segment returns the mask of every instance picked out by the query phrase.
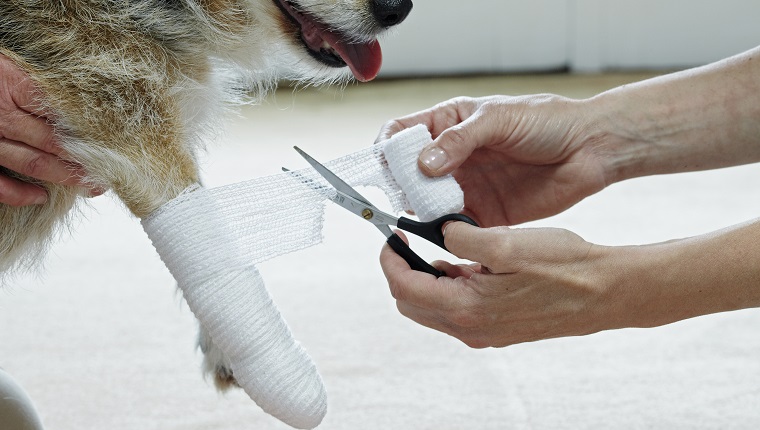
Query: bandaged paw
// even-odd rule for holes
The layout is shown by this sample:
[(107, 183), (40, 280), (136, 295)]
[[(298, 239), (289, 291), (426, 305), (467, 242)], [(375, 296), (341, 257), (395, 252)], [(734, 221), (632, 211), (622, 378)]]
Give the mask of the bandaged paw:
[[(327, 412), (327, 397), (323, 382), (312, 360), (294, 338), (271, 298), (255, 265), (275, 257), (321, 243), (324, 206), (329, 196), (329, 186), (312, 168), (286, 173), (212, 189), (192, 187), (142, 221), (143, 226), (163, 261), (176, 280), (190, 308), (216, 345), (227, 358), (236, 381), (263, 410), (293, 427), (307, 429), (318, 426)], [(352, 186), (377, 186), (386, 193), (395, 211), (414, 210), (421, 219), (430, 219), (459, 210), (462, 205), (461, 190), (452, 177), (431, 179), (418, 173), (416, 162), (419, 151), (433, 140), (424, 125), (400, 133), (382, 145), (376, 145), (324, 164)], [(324, 183), (324, 188), (314, 187), (314, 182)]]
[(236, 233), (237, 229), (225, 224), (224, 207), (216, 207), (212, 199), (200, 199), (189, 205), (181, 198), (143, 221), (143, 225), (162, 259), (176, 280), (190, 309), (207, 331), (216, 345), (229, 359), (235, 380), (262, 409), (295, 428), (310, 429), (316, 427), (326, 414), (327, 396), (321, 379), (312, 360), (295, 340), (266, 289), (263, 280)]

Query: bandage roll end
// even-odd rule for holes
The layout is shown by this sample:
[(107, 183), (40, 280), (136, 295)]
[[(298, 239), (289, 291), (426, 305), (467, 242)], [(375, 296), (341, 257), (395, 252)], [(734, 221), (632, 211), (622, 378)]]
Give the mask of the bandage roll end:
[(464, 206), (464, 193), (455, 179), (450, 175), (434, 178), (428, 177), (421, 172), (417, 164), (418, 156), (423, 148), (433, 142), (432, 136), (425, 125), (417, 125), (398, 133), (384, 143), (383, 152), (389, 168), (396, 182), (403, 192), (410, 207), (421, 221), (430, 221), (444, 214), (456, 213), (462, 210)]

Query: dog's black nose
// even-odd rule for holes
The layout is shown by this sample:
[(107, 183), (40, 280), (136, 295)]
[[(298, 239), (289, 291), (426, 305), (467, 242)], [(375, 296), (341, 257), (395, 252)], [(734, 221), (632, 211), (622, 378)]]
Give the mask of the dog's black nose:
[(412, 0), (374, 0), (372, 3), (372, 13), (382, 27), (390, 27), (399, 24), (404, 21), (412, 9), (413, 5)]

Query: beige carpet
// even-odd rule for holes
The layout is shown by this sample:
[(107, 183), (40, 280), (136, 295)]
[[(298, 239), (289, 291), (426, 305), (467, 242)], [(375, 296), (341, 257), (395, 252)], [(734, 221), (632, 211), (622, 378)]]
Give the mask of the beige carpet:
[[(652, 330), (627, 330), (521, 345), (504, 349), (471, 350), (450, 337), (419, 327), (398, 314), (376, 260), (384, 238), (374, 229), (337, 208), (328, 208), (324, 244), (265, 263), (261, 271), (291, 328), (316, 361), (329, 391), (330, 408), (321, 430), (388, 429), (754, 429), (760, 425), (760, 311), (754, 310), (704, 317)], [(172, 281), (139, 225), (112, 197), (94, 199), (70, 236), (55, 246), (41, 275), (21, 277), (0, 292), (0, 365), (20, 381), (34, 398), (49, 430), (195, 430), (286, 429), (239, 392), (220, 397), (199, 374), (200, 355), (194, 348), (195, 322), (175, 292)], [(204, 163), (207, 186), (219, 185), (279, 172), (280, 167), (303, 168), (303, 161), (290, 148), (296, 144), (324, 161), (369, 145), (384, 122), (457, 95), (518, 94), (548, 91), (581, 98), (642, 75), (575, 76), (544, 76), (378, 82), (339, 90), (280, 91), (263, 106), (246, 108), (220, 143), (211, 147)], [(641, 179), (614, 186), (561, 215), (538, 224), (569, 228), (590, 241), (609, 245), (644, 243), (705, 233), (760, 215), (760, 166), (754, 165), (720, 171)], [(414, 245), (428, 260), (442, 256), (417, 240)]]

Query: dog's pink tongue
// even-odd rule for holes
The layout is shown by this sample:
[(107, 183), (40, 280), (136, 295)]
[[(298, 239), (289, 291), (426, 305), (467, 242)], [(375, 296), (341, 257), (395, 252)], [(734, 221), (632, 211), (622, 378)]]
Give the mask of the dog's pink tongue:
[(376, 77), (382, 64), (382, 51), (377, 39), (367, 43), (347, 43), (342, 40), (340, 35), (330, 32), (325, 32), (322, 36), (335, 50), (347, 64), (357, 80), (364, 82), (370, 81)]

